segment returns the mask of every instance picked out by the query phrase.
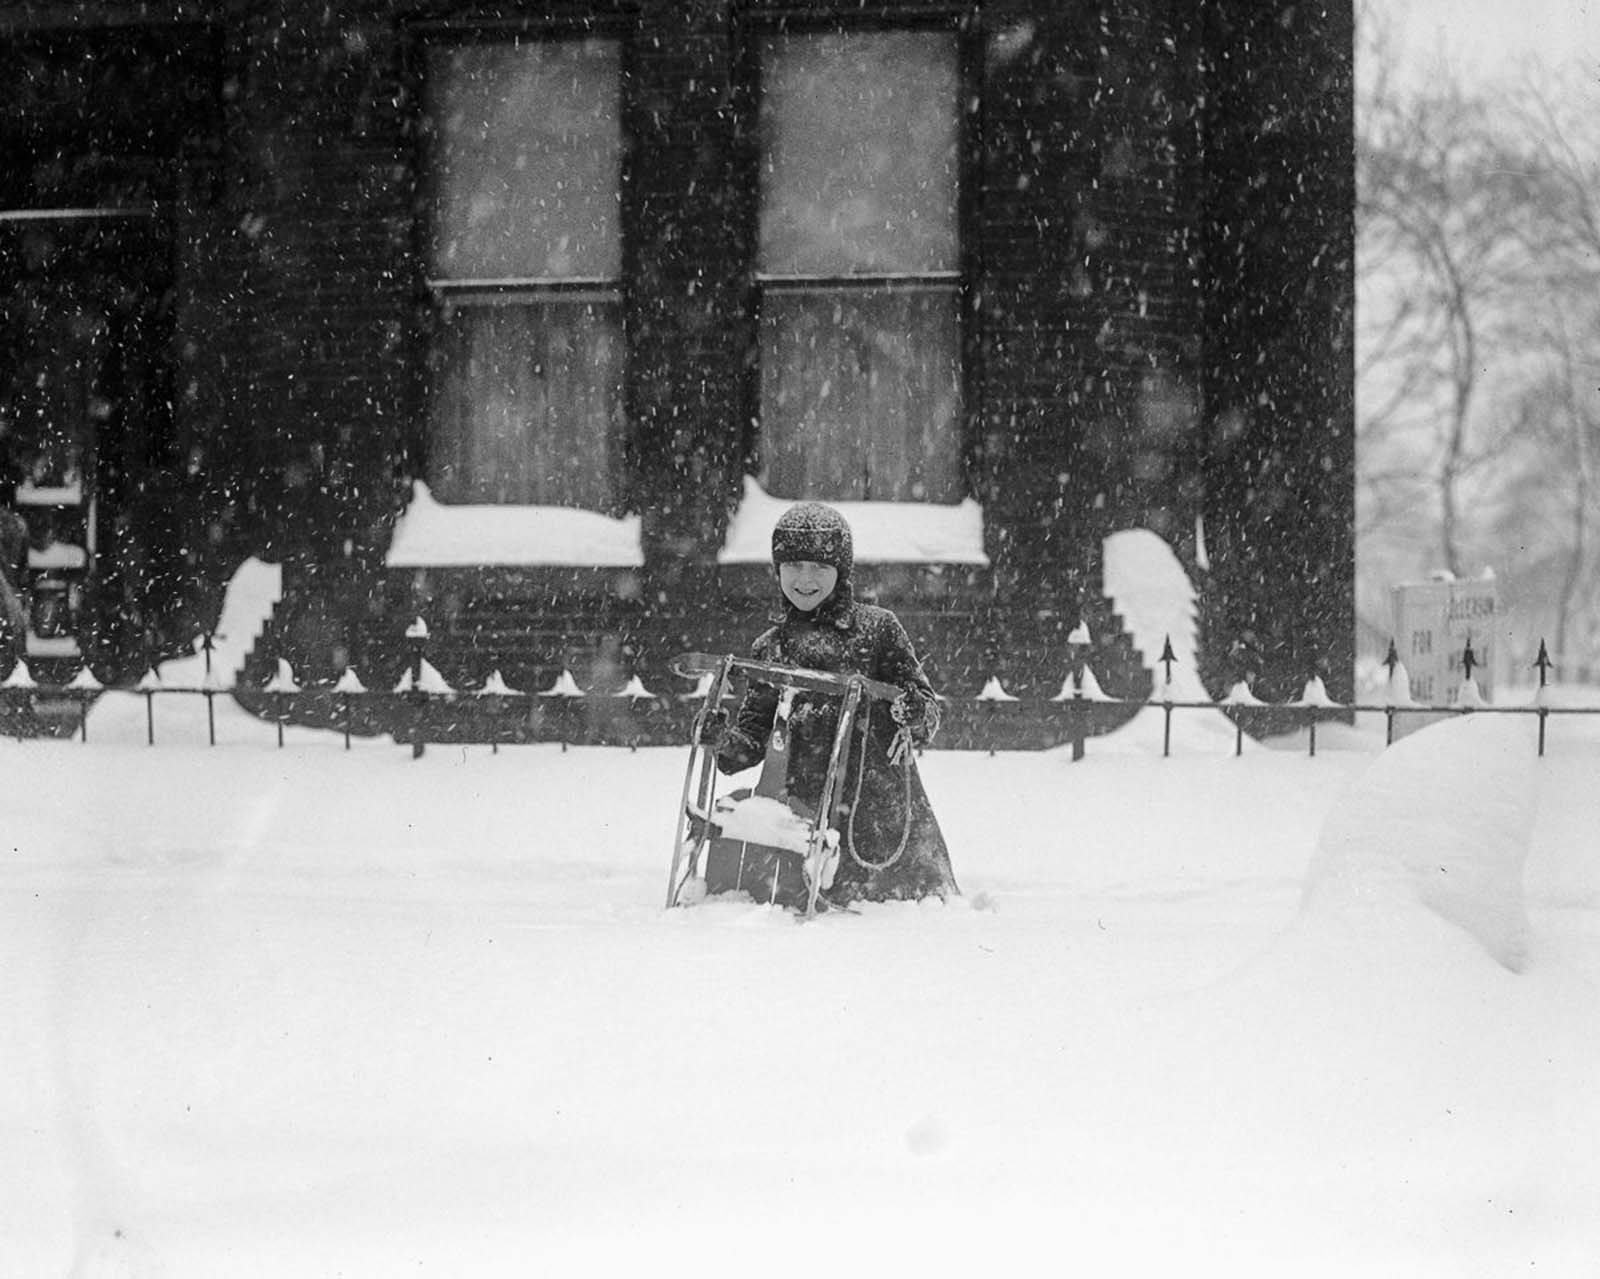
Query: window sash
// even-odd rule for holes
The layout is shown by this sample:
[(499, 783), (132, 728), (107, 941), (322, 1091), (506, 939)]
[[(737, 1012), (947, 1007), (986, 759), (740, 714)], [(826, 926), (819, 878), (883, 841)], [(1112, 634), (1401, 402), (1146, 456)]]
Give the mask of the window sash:
[(431, 428), (426, 472), (439, 502), (563, 506), (618, 514), (616, 467), (622, 447), (625, 360), (621, 298), (621, 45), (614, 39), (443, 43), (428, 48), (427, 105), (433, 210), (427, 263), (436, 319), (431, 365)]
[(941, 503), (959, 502), (965, 495), (960, 452), (961, 395), (959, 289), (949, 281), (930, 281), (907, 287), (814, 284), (802, 289), (766, 288), (761, 300), (761, 478), (764, 489), (778, 497)]
[(613, 470), (622, 439), (623, 363), (620, 303), (592, 298), (510, 294), (490, 300), (479, 296), (449, 302), (441, 309), (435, 355), (433, 426), (429, 463), (429, 485), (441, 503), (486, 503), (564, 506), (615, 513)]
[(774, 34), (760, 41), (761, 203), (757, 269), (767, 275), (832, 275), (929, 273), (959, 269), (960, 81), (958, 39), (949, 31), (889, 31), (877, 32)]
[(774, 34), (760, 42), (762, 163), (756, 281), (759, 294), (759, 479), (778, 497), (956, 504), (966, 496), (962, 439), (962, 294), (959, 211), (961, 113), (959, 45), (951, 31)]
[(429, 253), (430, 275), (444, 280), (593, 277), (616, 279), (621, 275), (621, 54), (619, 41), (595, 39), (433, 45), (428, 49), (427, 102), (434, 215)]

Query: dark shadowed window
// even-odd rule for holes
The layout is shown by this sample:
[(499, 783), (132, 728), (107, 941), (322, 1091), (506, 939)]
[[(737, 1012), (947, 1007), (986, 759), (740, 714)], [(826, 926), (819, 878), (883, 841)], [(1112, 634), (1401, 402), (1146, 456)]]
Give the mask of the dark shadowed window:
[(772, 34), (759, 43), (761, 170), (758, 270), (761, 345), (760, 426), (763, 486), (777, 496), (951, 503), (961, 499), (959, 233), (960, 81), (957, 39), (950, 31)]
[(608, 511), (615, 505), (613, 475), (622, 427), (623, 352), (620, 307), (621, 55), (615, 40), (442, 44), (428, 50), (427, 103), (433, 207), (428, 281), (436, 306), (428, 481), (441, 502), (557, 505)]

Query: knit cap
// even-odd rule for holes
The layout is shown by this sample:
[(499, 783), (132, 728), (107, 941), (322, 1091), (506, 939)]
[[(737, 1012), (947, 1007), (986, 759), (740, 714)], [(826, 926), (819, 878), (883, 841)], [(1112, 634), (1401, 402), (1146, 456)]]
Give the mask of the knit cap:
[(787, 562), (808, 561), (829, 565), (836, 569), (841, 583), (849, 582), (853, 562), (853, 547), (851, 529), (844, 516), (832, 507), (816, 502), (800, 502), (788, 508), (775, 524), (772, 535), (772, 556), (775, 567)]

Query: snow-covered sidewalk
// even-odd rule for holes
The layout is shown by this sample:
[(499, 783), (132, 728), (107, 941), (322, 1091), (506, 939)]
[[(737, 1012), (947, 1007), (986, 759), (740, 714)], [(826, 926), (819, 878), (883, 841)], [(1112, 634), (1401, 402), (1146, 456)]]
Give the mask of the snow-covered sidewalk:
[[(1096, 744), (1090, 755), (928, 753), (921, 764), (967, 896), (949, 905), (885, 905), (805, 923), (747, 902), (661, 910), (683, 750), (432, 747), (420, 761), (396, 745), (293, 730), (280, 751), (272, 728), (225, 708), (219, 746), (143, 745), (143, 701), (130, 697), (97, 708), (91, 744), (0, 740), (0, 1023), (0, 1275), (239, 1277), (677, 1273), (1153, 1274), (1486, 1276), (1587, 1273), (1600, 1249), (1600, 913), (1598, 741), (1582, 721), (1563, 722), (1561, 750), (1535, 761), (1531, 721), (1505, 718), (1443, 724), (1385, 754), (1371, 734), (1325, 736), (1314, 759), (1297, 749), (1234, 751), (1231, 726), (1190, 716), (1174, 758), (1160, 759), (1159, 716)], [(1442, 894), (1434, 864), (1473, 882)]]

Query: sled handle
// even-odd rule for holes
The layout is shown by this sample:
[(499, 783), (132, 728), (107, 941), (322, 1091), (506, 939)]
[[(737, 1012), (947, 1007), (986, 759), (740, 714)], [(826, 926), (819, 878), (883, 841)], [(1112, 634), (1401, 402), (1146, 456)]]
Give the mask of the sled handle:
[[(820, 865), (823, 843), (829, 830), (835, 825), (842, 796), (843, 775), (847, 770), (856, 713), (864, 695), (866, 681), (857, 675), (848, 681), (818, 805), (818, 819), (812, 840), (813, 846), (808, 862), (814, 860)], [(814, 915), (820, 890), (820, 872), (809, 876), (808, 895), (805, 913), (807, 917)]]
[(789, 686), (842, 697), (855, 685), (869, 698), (893, 701), (907, 692), (902, 687), (849, 672), (832, 672), (793, 667), (725, 655), (687, 652), (674, 657), (671, 666), (675, 673), (689, 677), (722, 671), (725, 661), (732, 669), (742, 671), (767, 683)]

